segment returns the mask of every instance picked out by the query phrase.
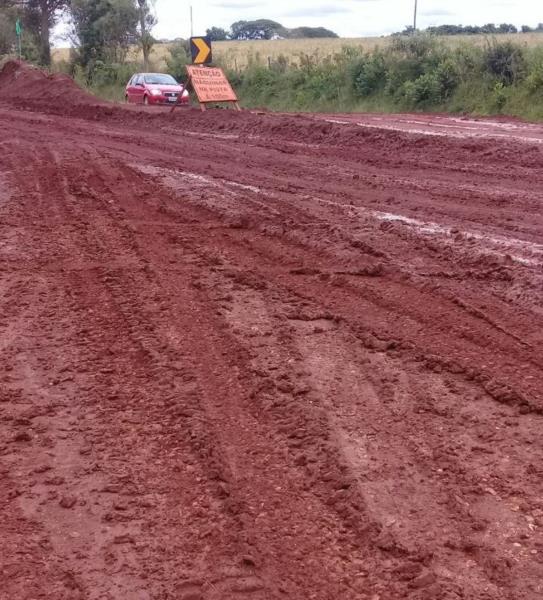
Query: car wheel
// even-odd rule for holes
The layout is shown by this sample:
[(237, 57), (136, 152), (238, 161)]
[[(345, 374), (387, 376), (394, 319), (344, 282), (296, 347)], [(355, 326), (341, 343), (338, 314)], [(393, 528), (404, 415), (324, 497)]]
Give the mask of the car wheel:
[(128, 95), (125, 95), (125, 103), (129, 103), (129, 99)]
[(149, 105), (149, 100), (147, 95), (145, 95), (144, 98), (143, 102), (145, 106)]

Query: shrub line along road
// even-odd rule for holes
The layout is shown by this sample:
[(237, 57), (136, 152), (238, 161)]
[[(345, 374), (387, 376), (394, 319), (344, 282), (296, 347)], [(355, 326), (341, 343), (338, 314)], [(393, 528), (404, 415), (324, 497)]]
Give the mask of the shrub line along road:
[[(0, 534), (0, 599), (349, 600), (408, 599), (535, 600), (543, 595), (542, 376), (543, 155), (540, 144), (518, 139), (542, 135), (535, 126), (461, 122), (443, 117), (356, 117), (366, 128), (341, 115), (318, 117), (187, 110), (174, 113), (103, 105), (76, 91), (66, 78), (42, 78), (22, 67), (0, 74)], [(421, 118), (441, 135), (420, 134)], [(493, 127), (501, 137), (472, 135)]]

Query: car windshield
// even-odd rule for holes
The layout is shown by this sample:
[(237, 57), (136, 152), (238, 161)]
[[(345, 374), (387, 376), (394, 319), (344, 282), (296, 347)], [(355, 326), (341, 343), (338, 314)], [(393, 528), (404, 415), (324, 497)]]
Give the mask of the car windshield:
[(148, 84), (161, 85), (159, 84), (166, 85), (178, 85), (175, 79), (171, 75), (161, 74), (150, 74), (144, 76), (144, 82)]

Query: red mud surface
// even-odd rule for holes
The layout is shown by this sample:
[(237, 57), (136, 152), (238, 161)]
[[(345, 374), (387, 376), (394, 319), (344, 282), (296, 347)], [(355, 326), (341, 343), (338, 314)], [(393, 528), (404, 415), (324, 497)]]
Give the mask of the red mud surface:
[(543, 127), (539, 124), (524, 122), (518, 119), (508, 119), (503, 117), (493, 119), (458, 117), (439, 115), (409, 114), (401, 114), (393, 115), (368, 113), (369, 114), (352, 114), (318, 115), (322, 119), (331, 123), (344, 124), (355, 124), (365, 127), (408, 132), (419, 134), (460, 138), (491, 138), (509, 141), (513, 140), (539, 144), (543, 143)]
[[(0, 77), (0, 599), (67, 600), (534, 600), (543, 598), (543, 147), (500, 129), (506, 139), (468, 134), (475, 122), (462, 121), (465, 135), (429, 135), (407, 117), (359, 117), (333, 124), (320, 117), (186, 110), (169, 113), (102, 104), (86, 95), (65, 78), (51, 77), (10, 62)], [(447, 132), (445, 117), (421, 117), (428, 128)]]

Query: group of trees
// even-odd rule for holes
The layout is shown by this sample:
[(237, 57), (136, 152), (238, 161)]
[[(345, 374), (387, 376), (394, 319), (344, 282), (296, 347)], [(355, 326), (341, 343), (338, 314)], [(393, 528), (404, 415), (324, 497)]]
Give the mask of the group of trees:
[[(424, 32), (435, 35), (466, 35), (489, 34), (518, 33), (543, 32), (543, 23), (538, 24), (535, 28), (525, 25), (519, 29), (514, 25), (509, 23), (505, 23), (497, 25), (493, 23), (489, 23), (481, 26), (465, 25), (467, 26), (447, 24), (429, 27)], [(414, 27), (410, 26), (403, 31), (394, 35), (407, 35), (415, 33)]]
[(33, 50), (37, 53), (37, 57), (42, 64), (49, 64), (51, 56), (50, 43), (50, 33), (59, 15), (67, 8), (68, 0), (0, 0), (0, 52), (5, 53), (15, 44), (15, 23), (18, 18), (23, 22), (24, 27), (31, 33)]
[(531, 26), (523, 25), (521, 28), (521, 32), (524, 33), (539, 32), (543, 32), (543, 23), (539, 23), (535, 28), (529, 27)]
[(151, 5), (148, 0), (70, 0), (70, 10), (73, 26), (74, 44), (77, 49), (78, 62), (84, 67), (96, 61), (109, 62), (123, 62), (130, 46), (137, 43), (142, 49), (145, 65), (149, 63), (149, 57), (154, 41), (151, 34), (151, 30), (156, 21)]
[(42, 65), (49, 65), (51, 61), (51, 50), (50, 41), (52, 29), (60, 19), (70, 20), (72, 41), (76, 52), (76, 60), (84, 67), (95, 61), (122, 61), (131, 44), (140, 44), (146, 65), (154, 42), (150, 32), (157, 21), (154, 15), (154, 0), (0, 0), (0, 54), (9, 52), (15, 45), (15, 23), (18, 18), (23, 25), (24, 35), (24, 53), (27, 58), (37, 59)]
[(285, 27), (279, 23), (268, 19), (260, 19), (252, 21), (241, 20), (232, 24), (229, 30), (218, 27), (212, 27), (207, 29), (206, 33), (213, 41), (232, 40), (258, 40), (281, 39), (306, 38), (316, 38), (339, 37), (336, 33), (323, 27), (301, 27), (290, 29)]

